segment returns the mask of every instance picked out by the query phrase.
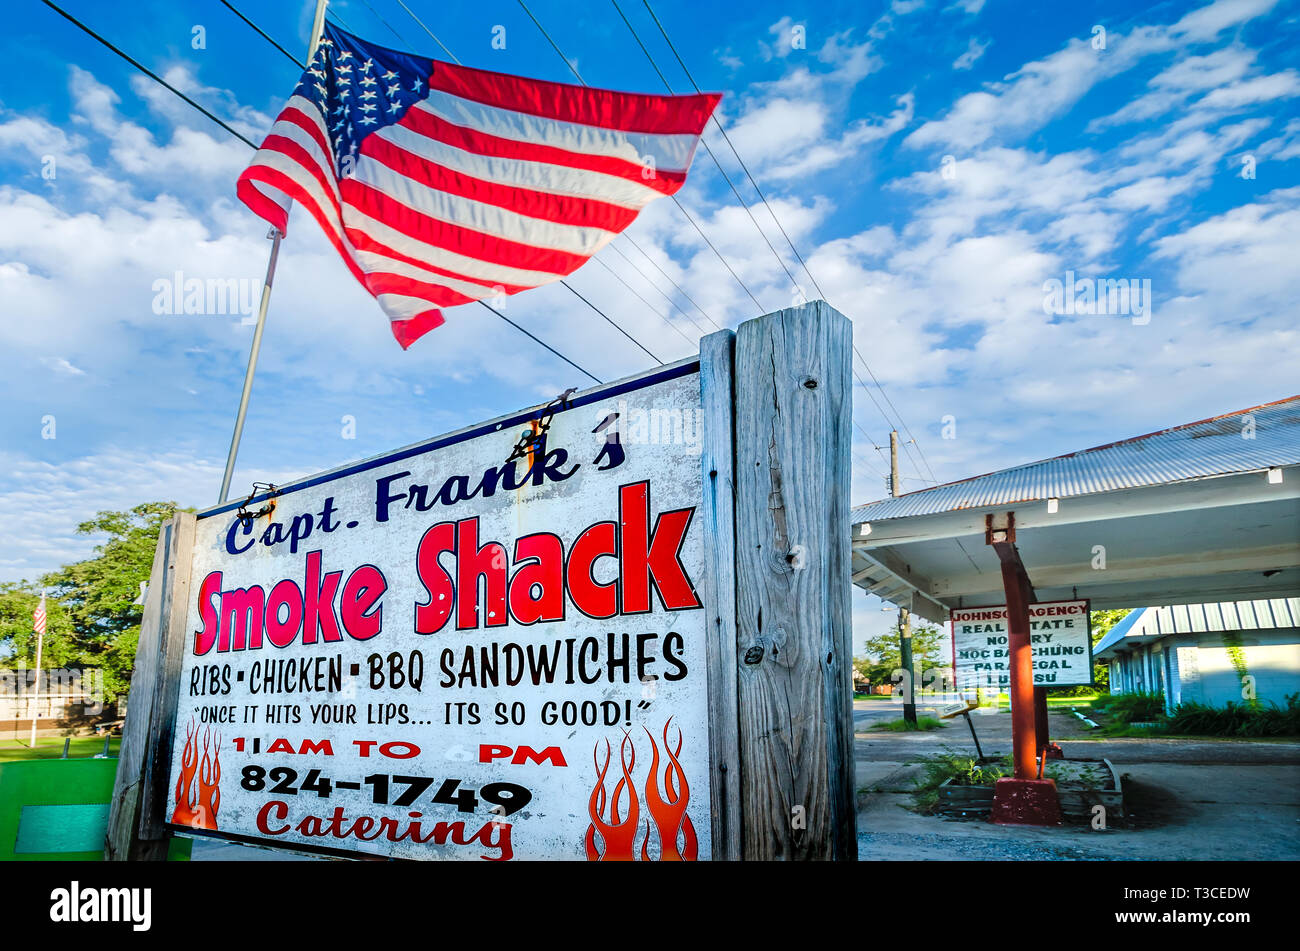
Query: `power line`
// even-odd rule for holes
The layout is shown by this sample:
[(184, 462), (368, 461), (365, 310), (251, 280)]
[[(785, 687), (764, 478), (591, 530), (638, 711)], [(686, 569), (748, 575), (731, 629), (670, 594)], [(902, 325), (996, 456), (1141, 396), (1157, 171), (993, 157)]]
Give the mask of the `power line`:
[[(650, 287), (672, 307), (676, 309), (685, 319), (689, 321), (698, 333), (703, 336), (709, 332), (701, 326), (661, 289), (648, 278), (636, 265), (633, 261), (616, 246), (611, 244), (610, 249), (619, 256), (643, 278)], [(593, 258), (613, 274), (618, 274), (598, 256)], [(664, 315), (661, 319), (680, 334), (682, 332)], [(624, 282), (626, 286), (631, 287)]]
[(251, 28), (265, 39), (300, 68), (305, 69), (305, 65), (295, 56), (282, 46), (246, 16), (226, 0), (220, 0), (220, 2)]
[(411, 44), (374, 8), (368, 0), (361, 0), (364, 6), (396, 37), (405, 45), (409, 47)]
[(194, 100), (160, 77), (72, 15), (49, 0), (42, 0), (46, 5), (156, 82), (170, 91), (235, 137), (240, 139), (251, 147), (256, 148), (254, 143)]
[[(782, 225), (750, 171), (739, 154), (722, 124), (714, 115), (713, 120), (715, 125), (721, 133), (744, 171), (746, 176), (764, 204), (793, 252), (807, 274), (819, 296), (826, 299), (818, 283)], [(687, 78), (697, 93), (702, 91), (668, 35), (665, 28), (647, 1), (643, 0), (644, 5)], [(648, 58), (650, 55), (638, 37), (637, 41)], [(655, 68), (662, 80), (663, 76), (656, 64)], [(632, 30), (630, 22), (624, 16), (624, 20)]]
[(589, 85), (582, 77), (575, 66), (561, 50), (541, 23), (522, 0), (517, 0), (520, 6), (536, 26), (551, 46), (564, 62), (568, 68), (583, 86)]
[[(662, 361), (627, 331), (614, 321), (599, 308), (588, 299), (579, 293), (570, 285), (565, 281), (561, 281), (562, 284), (572, 293), (603, 318), (607, 322), (625, 336), (660, 365), (664, 365)], [(506, 317), (497, 310), (489, 305), (485, 305), (502, 319), (509, 323), (532, 338), (565, 361), (593, 379), (598, 379), (581, 367), (541, 341), (537, 338), (530, 334), (517, 324)], [(367, 0), (361, 0), (364, 4), (404, 45), (411, 47), (409, 41), (381, 16)], [(252, 21), (240, 14), (238, 10), (225, 0), (221, 1), (247, 23), (256, 29)], [(259, 30), (256, 31), (270, 42), (282, 49), (271, 37)], [(443, 49), (447, 51), (449, 55), (453, 55), (450, 50), (443, 46)], [(412, 13), (412, 17), (419, 21)], [(426, 27), (426, 31), (433, 35)], [(442, 46), (441, 41), (438, 41), (440, 46)], [(436, 35), (433, 39), (437, 40)]]
[[(797, 282), (781, 257), (772, 245), (766, 234), (758, 224), (751, 211), (736, 187), (724, 170), (720, 162), (707, 143), (701, 137), (701, 141), (705, 146), (706, 150), (718, 168), (723, 177), (744, 208), (767, 245), (783, 268), (793, 284), (797, 286)], [(739, 277), (729, 263), (720, 253), (700, 227), (677, 199), (673, 196), (674, 201), (678, 207), (704, 239), (709, 246), (722, 262), (727, 269), (749, 296), (761, 312), (762, 306), (744, 282)], [(569, 59), (563, 52), (539, 20), (529, 9), (523, 0), (517, 0), (520, 6), (537, 27), (547, 41), (565, 63), (566, 65), (573, 74), (584, 86), (588, 85), (577, 69)], [(673, 92), (671, 85), (666, 79), (663, 74), (659, 69), (652, 56), (641, 41), (639, 36), (620, 8), (615, 0), (614, 5), (620, 15), (658, 75), (663, 82), (669, 93)], [(869, 444), (874, 444), (874, 440), (861, 424), (861, 423), (855, 420), (855, 426), (867, 440)], [(860, 375), (855, 369), (854, 373), (870, 397), (870, 392)], [(701, 91), (696, 83), (691, 79), (692, 85), (694, 85), (697, 93)], [(716, 116), (714, 116), (713, 121), (721, 130), (721, 125), (717, 121)], [(886, 415), (886, 424), (892, 425)], [(769, 212), (773, 213), (769, 205)], [(663, 31), (662, 25), (660, 24), (661, 31)], [(876, 409), (880, 409), (878, 403)], [(678, 57), (679, 63), (681, 62), (680, 57)], [(664, 35), (667, 40), (666, 31)], [(676, 55), (675, 48), (673, 53)], [(646, 253), (642, 251), (643, 256)], [(809, 271), (809, 276), (812, 276)], [(881, 412), (884, 415), (883, 409)], [(651, 13), (653, 17), (652, 9)]]
[[(747, 178), (757, 194), (767, 208), (773, 220), (777, 225), (787, 243), (807, 274), (819, 296), (825, 300), (826, 296), (804, 259), (784, 228), (770, 203), (764, 194), (724, 128), (715, 115), (713, 119), (714, 124), (722, 134), (724, 139), (743, 170)], [(937, 481), (933, 470), (930, 466), (919, 443), (892, 401), (879, 382), (854, 341), (853, 350), (882, 396), (893, 411), (896, 418), (915, 446), (924, 463), (926, 469), (930, 474), (931, 480)], [(683, 72), (697, 93), (701, 90), (679, 52), (669, 36), (663, 24), (651, 6), (649, 0), (642, 0), (644, 6), (656, 25)], [(627, 26), (637, 40), (638, 44), (649, 59), (662, 80), (668, 85), (666, 80), (629, 21), (618, 6), (617, 0), (612, 0)], [(716, 157), (705, 142), (706, 149), (717, 164), (724, 177), (741, 202), (742, 206), (749, 210), (747, 206), (717, 161)], [(887, 414), (876, 404), (886, 422), (892, 426)], [(870, 391), (860, 376), (858, 378), (870, 396)], [(798, 284), (786, 268), (787, 275), (791, 276), (792, 283)], [(758, 228), (757, 221), (750, 212), (751, 219)], [(781, 257), (772, 249), (779, 261)], [(759, 228), (760, 233), (763, 233), (766, 241), (766, 234)], [(773, 246), (768, 241), (769, 249)], [(904, 443), (905, 450), (911, 457)], [(914, 468), (916, 464), (912, 459)]]
[[(42, 0), (46, 5), (144, 74), (165, 88), (229, 133), (242, 141), (255, 150), (258, 146), (198, 103), (180, 91), (85, 24), (49, 0)], [(603, 381), (507, 317), (483, 302), (479, 301), (500, 318), (551, 353), (599, 384)], [(241, 19), (253, 26), (251, 22), (241, 15)]]
[(607, 271), (626, 288), (666, 325), (680, 335), (689, 345), (698, 346), (698, 341), (694, 341), (664, 315), (660, 313), (634, 288), (616, 271), (604, 261), (598, 258), (593, 258), (594, 261)]
[[(410, 8), (402, 1), (404, 0), (396, 0), (396, 1), (408, 14), (415, 22), (421, 26), (425, 31), (443, 50), (449, 56), (459, 65), (461, 61), (457, 58), (453, 52), (440, 40), (439, 41), (438, 37), (434, 34), (432, 32), (414, 12), (410, 10)], [(672, 278), (665, 274), (665, 278), (666, 276), (670, 282), (685, 296), (686, 296), (689, 301), (689, 297), (683, 289), (678, 285), (676, 283)], [(534, 22), (538, 25), (539, 29), (542, 29), (540, 24), (536, 19), (526, 7), (524, 7), (525, 11)], [(629, 260), (628, 262), (632, 267), (638, 271), (638, 273), (642, 273), (642, 276), (645, 277), (645, 275), (641, 272), (639, 268)], [(571, 65), (573, 64), (569, 64), (575, 75), (581, 81), (581, 77), (578, 73), (576, 69)], [(688, 338), (688, 342), (692, 344), (692, 346), (693, 346), (697, 345), (695, 341), (690, 341)], [(705, 314), (706, 319), (709, 319), (711, 323), (713, 323), (712, 319), (707, 316), (709, 315)], [(715, 323), (713, 325), (719, 329), (722, 329)], [(649, 282), (649, 278), (646, 278), (649, 283), (653, 286), (653, 282)], [(621, 251), (619, 253), (617, 248), (613, 249), (621, 255)], [(559, 52), (558, 47), (555, 47), (557, 52)], [(392, 30), (392, 26), (389, 26), (389, 29)], [(629, 236), (628, 239), (630, 241), (632, 240)], [(393, 32), (397, 35), (395, 29)], [(704, 313), (702, 309), (701, 308), (701, 313)], [(369, 6), (369, 2), (365, 5)], [(407, 41), (403, 39), (403, 42), (407, 42)], [(661, 268), (660, 270), (662, 274), (663, 273)], [(552, 43), (553, 48), (554, 47), (554, 43)], [(543, 29), (543, 33), (545, 34), (545, 32)], [(698, 309), (698, 305), (694, 305), (697, 307)], [(654, 264), (653, 260), (651, 263)], [(611, 273), (615, 273), (613, 272), (611, 270)], [(389, 25), (387, 24), (385, 23), (385, 25)], [(399, 34), (399, 38), (401, 38), (400, 36)], [(549, 37), (548, 35), (548, 39), (549, 41)], [(603, 262), (601, 262), (602, 264), (603, 266)], [(647, 259), (649, 260), (648, 256)], [(671, 300), (670, 303), (672, 303)], [(692, 303), (694, 303), (693, 300)], [(648, 303), (647, 306), (649, 306)]]
[[(566, 280), (559, 280), (561, 284), (591, 309), (653, 359), (661, 367), (665, 363), (627, 331), (587, 298), (581, 294)], [(405, 47), (414, 48), (408, 39), (379, 14), (368, 0), (361, 1)], [(455, 59), (454, 54), (425, 27), (425, 29), (445, 51)], [(403, 3), (402, 5), (417, 23), (422, 23)]]
[(569, 290), (589, 307), (597, 313), (661, 366), (665, 365), (664, 361), (658, 357), (627, 331), (612, 320), (573, 287), (565, 279), (559, 282)]
[(451, 51), (424, 23), (402, 0), (395, 0), (407, 13), (438, 45), (453, 61), (460, 65), (460, 60)]
[[(772, 244), (766, 233), (759, 224), (752, 211), (734, 183), (723, 167), (720, 161), (707, 142), (702, 137), (701, 142), (720, 173), (757, 230), (795, 288), (799, 287), (798, 282), (784, 260)], [(668, 91), (673, 94), (672, 87), (633, 25), (616, 0), (611, 0), (614, 7), (629, 30), (637, 44)], [(700, 88), (671, 41), (665, 29), (647, 2), (646, 7), (683, 70), (691, 84), (697, 93), (701, 92)], [(726, 133), (725, 129), (714, 114), (711, 118), (716, 128), (721, 132), (739, 161), (739, 155)], [(750, 180), (779, 227), (780, 223), (770, 205), (757, 186), (750, 174)], [(856, 427), (873, 446), (875, 441), (860, 423), (855, 422)], [(811, 272), (804, 262), (804, 268), (819, 293), (824, 299), (824, 295)], [(854, 375), (870, 397), (870, 392), (860, 374), (854, 368)], [(893, 424), (880, 406), (876, 404), (877, 408), (885, 419), (887, 425), (892, 428)], [(799, 256), (787, 234), (787, 240), (795, 254)], [(861, 361), (866, 366), (865, 360)], [(861, 360), (861, 354), (857, 354)], [(740, 161), (743, 168), (744, 163)], [(749, 174), (746, 167), (746, 174)]]
[(598, 384), (604, 383), (603, 381), (551, 346), (483, 301), (476, 301), (491, 311), (497, 316), (553, 354)]
[[(676, 195), (671, 195), (671, 199), (742, 288), (762, 313), (763, 308), (752, 292), (714, 245), (700, 226), (680, 202)], [(581, 76), (577, 69), (552, 38), (550, 34), (522, 0), (517, 0), (519, 5), (534, 23), (547, 41), (582, 85), (589, 85)]]
[[(797, 289), (798, 283), (782, 258), (759, 225), (751, 210), (728, 175), (706, 140), (701, 136), (700, 141), (704, 146), (711, 159), (761, 236), (789, 278), (793, 287)], [(616, 0), (610, 0), (616, 10), (670, 94), (674, 92), (671, 85), (664, 75)], [(714, 114), (712, 120), (717, 128), (723, 129)], [(698, 94), (701, 89), (691, 80)]]
[[(662, 267), (651, 257), (646, 252), (631, 236), (624, 232), (621, 236), (626, 240), (661, 274), (682, 294), (709, 323), (713, 325), (715, 329), (719, 330), (723, 329), (674, 279), (664, 271)], [(645, 278), (644, 272), (629, 260), (629, 263)], [(692, 320), (692, 324), (696, 323)]]

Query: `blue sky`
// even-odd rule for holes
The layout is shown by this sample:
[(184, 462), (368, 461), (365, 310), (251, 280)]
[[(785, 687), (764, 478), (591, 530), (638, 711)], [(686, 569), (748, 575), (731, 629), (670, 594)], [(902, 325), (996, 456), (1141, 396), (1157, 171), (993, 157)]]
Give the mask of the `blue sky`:
[[(726, 93), (719, 116), (829, 300), (854, 320), (856, 344), (919, 444), (903, 461), (908, 491), (1289, 396), (1297, 392), (1300, 202), (1300, 3), (1278, 2), (1016, 4), (996, 0), (718, 4), (661, 0), (654, 7), (701, 87)], [(264, 225), (234, 199), (233, 184), (250, 151), (35, 1), (11, 11), (0, 48), (8, 67), (0, 80), (0, 346), (5, 351), (0, 424), (0, 580), (28, 579), (90, 550), (73, 528), (96, 511), (163, 497), (199, 507), (215, 501), (252, 330), (240, 317), (155, 314), (153, 282), (174, 276), (261, 281), (268, 250)], [(282, 256), (235, 487), (284, 481), (547, 399), (581, 378), (482, 308), (466, 307), (404, 354), (389, 337), (386, 319), (305, 218), (294, 216)], [(215, 0), (67, 1), (66, 8), (256, 140), (297, 81), (297, 68)], [(564, 82), (570, 72), (515, 2), (448, 4), (405, 2), (465, 64)], [(592, 85), (658, 93), (660, 82), (612, 4), (535, 0), (529, 6)], [(670, 202), (655, 202), (628, 232), (717, 323), (732, 327), (758, 310)], [(680, 197), (768, 311), (788, 304), (797, 292), (703, 150)], [(648, 368), (649, 359), (560, 287), (510, 298), (506, 313), (606, 380)], [(1079, 276), (1151, 281), (1151, 320), (1045, 313), (1044, 282)], [(571, 282), (666, 360), (687, 355), (690, 344), (601, 267), (589, 264)], [(341, 0), (330, 7), (340, 24), (376, 42), (441, 57), (435, 43), (395, 0)], [(857, 388), (854, 502), (880, 498), (891, 408), (874, 389)], [(235, 3), (297, 56), (306, 52), (310, 3)], [(642, 4), (619, 2), (677, 91), (690, 89)], [(610, 248), (599, 255), (663, 313), (667, 303)], [(876, 602), (855, 594), (859, 639), (888, 621)], [(726, 146), (712, 130), (705, 136), (750, 204), (756, 202)], [(754, 213), (798, 279), (808, 283), (764, 208)], [(700, 317), (623, 238), (618, 246), (686, 310)]]

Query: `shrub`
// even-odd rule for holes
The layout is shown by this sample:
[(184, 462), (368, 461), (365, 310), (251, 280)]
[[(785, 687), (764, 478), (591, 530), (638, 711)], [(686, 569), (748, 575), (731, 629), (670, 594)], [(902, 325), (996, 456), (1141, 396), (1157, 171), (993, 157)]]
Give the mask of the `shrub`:
[(948, 750), (922, 760), (922, 775), (916, 779), (912, 795), (916, 810), (923, 813), (930, 813), (939, 803), (938, 788), (950, 779), (954, 785), (992, 785), (997, 779), (1012, 775), (1013, 771), (1010, 754), (995, 761), (986, 760), (982, 762), (973, 756)]
[(1164, 726), (1165, 732), (1214, 736), (1259, 737), (1300, 735), (1300, 693), (1286, 695), (1286, 708), (1281, 708), (1275, 703), (1262, 704), (1258, 703), (1241, 704), (1230, 702), (1221, 708), (1190, 701), (1179, 704)]
[(1123, 724), (1158, 720), (1164, 717), (1164, 698), (1162, 693), (1156, 693), (1137, 693), (1115, 694), (1100, 698), (1092, 704), (1092, 709), (1110, 716)]

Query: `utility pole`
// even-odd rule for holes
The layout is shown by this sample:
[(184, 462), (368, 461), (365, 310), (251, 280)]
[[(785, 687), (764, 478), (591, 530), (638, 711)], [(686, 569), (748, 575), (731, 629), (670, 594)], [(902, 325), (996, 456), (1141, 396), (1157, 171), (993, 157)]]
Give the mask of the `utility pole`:
[[(903, 715), (905, 723), (915, 726), (917, 722), (915, 696), (915, 675), (912, 648), (912, 634), (910, 612), (907, 608), (899, 607), (900, 660), (904, 673), (904, 692)], [(895, 497), (900, 496), (899, 461), (899, 444), (897, 430), (890, 430), (890, 481), (891, 495)]]
[(34, 624), (37, 641), (33, 682), (33, 692), (31, 702), (32, 717), (31, 721), (30, 748), (35, 749), (37, 737), (37, 724), (39, 712), (40, 680), (42, 660), (43, 639), (47, 624), (46, 617), (46, 591), (42, 590), (41, 602), (38, 610), (39, 622)]
[(891, 496), (896, 497), (901, 495), (899, 487), (900, 483), (899, 470), (899, 451), (898, 434), (896, 430), (891, 430), (890, 435), (890, 488)]

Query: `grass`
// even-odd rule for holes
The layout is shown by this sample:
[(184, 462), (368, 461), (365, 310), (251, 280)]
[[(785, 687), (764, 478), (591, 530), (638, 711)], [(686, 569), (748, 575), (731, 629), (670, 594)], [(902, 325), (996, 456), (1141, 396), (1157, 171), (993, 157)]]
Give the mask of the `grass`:
[(881, 700), (885, 701), (897, 699), (897, 698), (882, 694), (870, 694), (854, 693), (853, 698), (855, 700)]
[[(17, 740), (0, 740), (0, 763), (36, 759), (56, 759), (62, 756), (65, 737), (38, 737), (36, 749), (29, 748), (27, 739)], [(73, 758), (95, 756), (103, 751), (104, 739), (97, 737), (72, 737), (68, 757)], [(116, 756), (121, 741), (119, 737), (111, 737), (109, 747), (109, 756)]]
[(980, 761), (972, 756), (947, 749), (942, 753), (915, 761), (922, 765), (922, 773), (915, 781), (912, 793), (914, 810), (922, 814), (931, 814), (940, 803), (938, 789), (945, 782), (951, 780), (954, 785), (992, 785), (997, 779), (1012, 774), (1011, 757), (1005, 756), (996, 761)]
[(1104, 695), (1096, 694), (1088, 694), (1090, 695), (1054, 697), (1050, 696), (1046, 698), (1049, 708), (1063, 708), (1067, 710), (1071, 707), (1076, 707), (1085, 713)]
[(909, 723), (904, 719), (893, 720), (869, 725), (865, 732), (887, 731), (894, 732), (919, 731), (928, 731), (944, 727), (945, 723), (933, 717), (919, 716), (915, 725)]
[[(1113, 695), (1093, 705), (1092, 714), (1103, 726), (1095, 737), (1157, 737), (1180, 738), (1281, 739), (1300, 737), (1300, 693), (1287, 695), (1285, 708), (1274, 702), (1229, 702), (1221, 706), (1212, 706), (1190, 701), (1179, 704), (1171, 714), (1166, 714), (1160, 694)], [(1147, 721), (1152, 726), (1137, 726)]]

